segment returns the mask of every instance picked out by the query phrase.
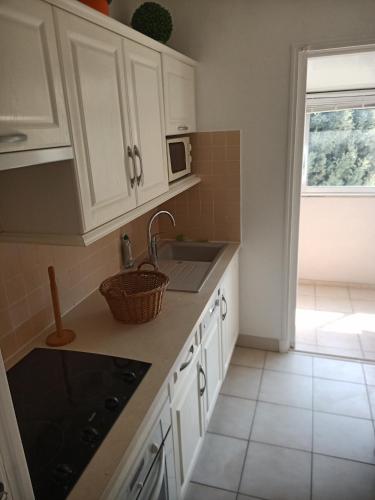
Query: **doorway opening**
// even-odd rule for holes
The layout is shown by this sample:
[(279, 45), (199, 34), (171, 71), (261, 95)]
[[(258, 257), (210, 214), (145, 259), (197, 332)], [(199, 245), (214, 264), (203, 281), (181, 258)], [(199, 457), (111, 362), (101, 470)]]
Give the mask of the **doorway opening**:
[(303, 103), (305, 109), (299, 110), (303, 131), (300, 135), (301, 145), (301, 154), (299, 183), (296, 252), (297, 281), (294, 350), (375, 361), (375, 96), (375, 47), (367, 47), (311, 51), (305, 55), (305, 71)]

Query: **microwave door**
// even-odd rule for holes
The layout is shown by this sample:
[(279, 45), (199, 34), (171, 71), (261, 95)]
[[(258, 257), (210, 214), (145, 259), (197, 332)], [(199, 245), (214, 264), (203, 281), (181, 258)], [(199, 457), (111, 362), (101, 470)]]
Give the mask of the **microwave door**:
[(186, 171), (186, 157), (185, 144), (182, 140), (178, 142), (173, 142), (169, 143), (170, 166), (172, 175), (175, 174)]

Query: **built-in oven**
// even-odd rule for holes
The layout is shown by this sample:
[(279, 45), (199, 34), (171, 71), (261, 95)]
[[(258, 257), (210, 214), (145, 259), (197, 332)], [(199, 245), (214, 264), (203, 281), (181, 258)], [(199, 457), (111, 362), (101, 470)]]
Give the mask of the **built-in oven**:
[(181, 136), (177, 137), (173, 137), (167, 138), (167, 152), (169, 181), (171, 182), (191, 173), (191, 147), (190, 138), (187, 136)]
[(169, 405), (166, 403), (157, 422), (145, 442), (138, 458), (123, 489), (117, 498), (120, 500), (176, 500), (177, 494), (174, 455)]

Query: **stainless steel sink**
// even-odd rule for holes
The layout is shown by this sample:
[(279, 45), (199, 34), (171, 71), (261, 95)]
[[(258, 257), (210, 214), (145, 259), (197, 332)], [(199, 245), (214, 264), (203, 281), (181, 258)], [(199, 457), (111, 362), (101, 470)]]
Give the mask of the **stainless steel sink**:
[(170, 290), (192, 292), (199, 292), (210, 274), (226, 245), (225, 243), (178, 242), (176, 241), (169, 241), (163, 243), (158, 250), (158, 261), (160, 270), (169, 276), (170, 282), (168, 289)]

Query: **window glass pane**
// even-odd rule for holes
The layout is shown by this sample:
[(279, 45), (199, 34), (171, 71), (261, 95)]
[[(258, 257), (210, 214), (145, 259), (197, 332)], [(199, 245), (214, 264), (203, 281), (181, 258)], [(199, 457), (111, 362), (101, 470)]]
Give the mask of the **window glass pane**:
[(307, 186), (375, 186), (375, 108), (363, 108), (324, 112), (310, 113), (307, 164)]

